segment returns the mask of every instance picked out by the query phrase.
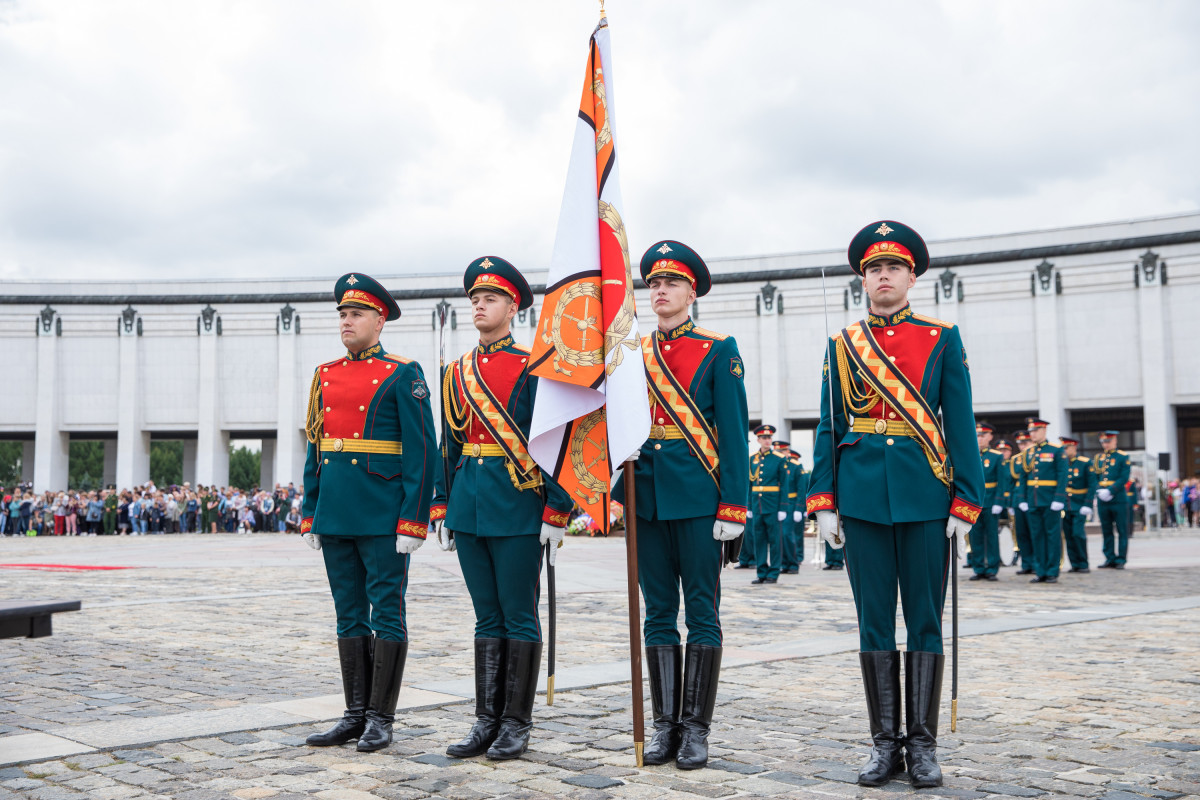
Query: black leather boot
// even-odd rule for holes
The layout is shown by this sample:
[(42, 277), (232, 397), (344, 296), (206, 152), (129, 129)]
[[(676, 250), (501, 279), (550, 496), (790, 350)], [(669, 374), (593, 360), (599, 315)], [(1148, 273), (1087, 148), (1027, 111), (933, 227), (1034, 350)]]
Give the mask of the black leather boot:
[(681, 714), (680, 718), (681, 740), (676, 759), (677, 767), (685, 770), (700, 769), (708, 763), (708, 738), (715, 706), (722, 652), (722, 647), (686, 644)]
[(677, 754), (681, 737), (680, 724), (680, 700), (682, 661), (682, 647), (678, 645), (650, 646), (645, 647), (653, 715), (654, 734), (651, 741), (644, 751), (643, 761), (645, 765), (661, 765), (673, 761)]
[(499, 732), (486, 754), (489, 759), (506, 760), (519, 758), (526, 751), (532, 726), (532, 710), (535, 698), (543, 643), (510, 639), (507, 643), (507, 651), (504, 686), (504, 710), (501, 718)]
[(361, 752), (377, 751), (391, 744), (395, 710), (401, 685), (408, 647), (408, 641), (401, 642), (377, 638), (375, 644), (371, 688), (366, 714), (366, 723), (364, 731), (358, 741), (357, 750)]
[(914, 789), (942, 786), (942, 772), (936, 758), (937, 730), (945, 655), (925, 652), (905, 652), (905, 699), (907, 736), (906, 741), (908, 768)]
[(475, 662), (476, 720), (465, 739), (447, 748), (447, 755), (459, 758), (478, 756), (486, 752), (497, 736), (504, 707), (504, 667), (507, 640), (494, 638), (475, 638)]
[(337, 746), (359, 738), (365, 726), (365, 715), (370, 685), (373, 636), (338, 638), (339, 659), (346, 707), (343, 718), (327, 731), (307, 737), (306, 744), (314, 746)]
[(896, 774), (904, 769), (904, 738), (900, 730), (901, 705), (900, 684), (900, 655), (898, 651), (871, 651), (860, 653), (860, 665), (865, 691), (873, 746), (870, 757), (859, 772), (858, 783), (865, 786), (879, 786), (885, 784)]

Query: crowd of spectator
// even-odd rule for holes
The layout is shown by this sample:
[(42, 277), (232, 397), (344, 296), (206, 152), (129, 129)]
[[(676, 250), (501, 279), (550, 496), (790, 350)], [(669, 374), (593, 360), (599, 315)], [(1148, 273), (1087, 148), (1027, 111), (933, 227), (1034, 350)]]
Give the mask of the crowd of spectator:
[(231, 487), (176, 485), (161, 489), (151, 483), (120, 491), (113, 487), (97, 491), (70, 491), (34, 493), (29, 485), (19, 485), (11, 490), (0, 487), (0, 536), (64, 535), (135, 535), (181, 533), (206, 533), (299, 532), (303, 495), (291, 482), (286, 486), (277, 483), (272, 492), (255, 487), (247, 491)]

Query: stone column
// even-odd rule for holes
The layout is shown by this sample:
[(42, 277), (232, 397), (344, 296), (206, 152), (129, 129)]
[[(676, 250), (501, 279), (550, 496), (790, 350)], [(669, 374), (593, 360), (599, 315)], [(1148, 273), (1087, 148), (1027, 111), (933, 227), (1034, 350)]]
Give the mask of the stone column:
[(217, 340), (221, 326), (220, 317), (210, 305), (201, 311), (198, 326), (200, 340), (199, 357), (198, 435), (196, 445), (196, 481), (203, 485), (227, 486), (229, 475), (229, 434), (222, 430), (220, 422)]
[(185, 483), (190, 483), (194, 489), (197, 484), (196, 477), (197, 441), (186, 439), (183, 442), (182, 471), (182, 478)]
[(128, 487), (120, 487), (117, 483), (117, 440), (113, 439), (107, 439), (103, 441), (104, 452), (103, 473), (102, 481), (103, 486), (116, 485), (119, 489)]
[[(37, 405), (35, 438), (32, 457), (29, 461), (35, 491), (40, 493), (49, 490), (62, 491), (68, 486), (69, 435), (61, 431), (61, 414), (57, 377), (60, 325), (57, 312), (48, 306), (40, 312), (37, 327), (37, 358), (36, 389)], [(29, 447), (22, 449), (27, 455)]]
[[(20, 480), (24, 483), (30, 483), (34, 481), (35, 474), (36, 440), (22, 441), (22, 463)], [(60, 489), (65, 488), (65, 484)]]
[(1156, 253), (1147, 250), (1134, 267), (1138, 288), (1139, 326), (1139, 353), (1141, 365), (1145, 445), (1147, 454), (1170, 453), (1169, 477), (1177, 477), (1179, 473), (1179, 458), (1175, 408), (1171, 403), (1171, 388), (1174, 384), (1172, 368), (1171, 338), (1169, 334), (1165, 298), (1166, 263), (1160, 260)]
[(779, 431), (786, 432), (787, 428), (783, 416), (786, 405), (784, 397), (786, 392), (782, 358), (784, 350), (781, 346), (782, 328), (780, 310), (782, 296), (777, 287), (768, 282), (760, 288), (760, 294), (756, 299), (756, 309), (759, 317), (758, 336), (758, 349), (760, 357), (759, 375), (762, 419), (763, 423), (775, 426)]
[(1050, 441), (1071, 433), (1069, 419), (1063, 404), (1064, 392), (1064, 368), (1060, 361), (1060, 320), (1058, 296), (1061, 292), (1061, 277), (1051, 262), (1045, 260), (1035, 268), (1031, 281), (1033, 292), (1033, 313), (1035, 325), (1036, 363), (1030, 366), (1035, 372), (1038, 391), (1039, 416), (1051, 423), (1048, 435)]
[[(290, 481), (296, 482), (302, 479), (302, 472), (295, 472), (299, 442), (297, 434), (303, 423), (297, 417), (297, 399), (309, 389), (308, 380), (299, 380), (296, 359), (296, 332), (298, 316), (293, 308), (288, 303), (280, 311), (277, 321), (277, 417), (276, 440), (271, 443), (271, 488), (277, 480), (285, 484)], [(267, 476), (268, 456), (267, 441), (263, 440), (262, 473)], [(311, 380), (311, 375), (305, 374), (306, 379)]]
[(273, 489), (275, 481), (275, 469), (277, 448), (275, 440), (265, 438), (261, 440), (259, 487), (268, 490)]
[(150, 434), (142, 430), (140, 378), (140, 354), (139, 341), (142, 331), (142, 323), (139, 313), (130, 305), (121, 312), (118, 325), (119, 337), (118, 431), (116, 465), (116, 483), (119, 488), (127, 488), (146, 483), (149, 479), (149, 464)]

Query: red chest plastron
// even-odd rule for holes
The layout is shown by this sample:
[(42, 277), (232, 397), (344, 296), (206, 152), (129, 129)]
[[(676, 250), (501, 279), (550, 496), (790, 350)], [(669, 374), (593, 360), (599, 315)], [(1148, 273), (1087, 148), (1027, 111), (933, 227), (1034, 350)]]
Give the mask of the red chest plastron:
[[(682, 388), (686, 391), (690, 390), (692, 381), (698, 368), (710, 351), (713, 341), (704, 340), (683, 336), (678, 339), (659, 342), (659, 351), (665, 364)], [(651, 412), (652, 424), (669, 424), (671, 419), (651, 399)]]
[[(920, 391), (930, 355), (942, 336), (943, 329), (939, 327), (917, 326), (906, 321), (899, 324), (882, 328), (872, 327), (871, 331), (880, 347), (895, 367)], [(869, 411), (869, 417), (896, 419), (896, 414), (885, 407), (884, 403), (876, 403)]]
[[(500, 351), (490, 354), (476, 354), (475, 359), (476, 374), (481, 378), (498, 402), (506, 409), (528, 360), (528, 355), (523, 353)], [(496, 440), (472, 413), (467, 430), (467, 444), (495, 444)], [(464, 389), (460, 378), (457, 382), (461, 405), (465, 406)]]
[(371, 438), (365, 429), (367, 414), (376, 393), (393, 374), (398, 365), (381, 358), (372, 358), (362, 361), (345, 359), (323, 366), (320, 375), (324, 435), (329, 438)]

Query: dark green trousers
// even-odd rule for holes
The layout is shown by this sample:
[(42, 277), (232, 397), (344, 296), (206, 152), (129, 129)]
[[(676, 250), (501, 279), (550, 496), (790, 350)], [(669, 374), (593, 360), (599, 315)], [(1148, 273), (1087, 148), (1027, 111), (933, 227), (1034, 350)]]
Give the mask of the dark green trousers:
[(1084, 569), (1089, 567), (1085, 526), (1086, 521), (1080, 513), (1068, 513), (1064, 516), (1063, 523), (1067, 555), (1073, 569)]
[(945, 597), (951, 545), (945, 534), (946, 519), (886, 525), (859, 520), (843, 516), (847, 570), (856, 606), (862, 651), (896, 651), (896, 608), (898, 588), (907, 634), (907, 650), (942, 654), (941, 620)]
[(469, 533), (455, 532), (459, 561), (476, 615), (475, 637), (508, 639), (541, 642), (541, 632), (539, 611), (541, 564), (543, 549), (538, 535), (497, 536), (479, 536)]
[[(1126, 564), (1131, 516), (1131, 506), (1127, 504), (1121, 504), (1098, 502), (1098, 514), (1102, 532), (1104, 554), (1107, 563)], [(1114, 543), (1114, 526), (1116, 530), (1116, 538)]]
[(756, 564), (754, 545), (753, 527), (758, 515), (747, 518), (738, 559), (740, 566), (752, 566)]
[(682, 590), (688, 644), (722, 647), (722, 633), (719, 614), (722, 561), (722, 543), (713, 538), (714, 516), (666, 521), (648, 520), (639, 516), (637, 522), (638, 577), (645, 604), (644, 638), (646, 646), (677, 645), (682, 643), (677, 624)]
[(1031, 538), (1027, 512), (1023, 512), (1018, 509), (1014, 509), (1014, 518), (1013, 522), (1014, 538), (1020, 557), (1021, 567), (1030, 569), (1039, 574), (1036, 559), (1035, 549)]
[(1049, 507), (1041, 508), (1031, 508), (1026, 515), (1034, 553), (1033, 569), (1038, 577), (1058, 577), (1062, 555), (1062, 511), (1052, 511)]
[(844, 548), (840, 549), (835, 549), (826, 544), (825, 548), (824, 563), (828, 566), (844, 565), (846, 558)]
[(752, 519), (750, 528), (753, 533), (754, 551), (757, 567), (757, 576), (761, 579), (777, 579), (781, 569), (782, 555), (782, 529), (787, 522), (780, 522), (777, 517), (777, 512), (763, 512)]
[(410, 558), (408, 554), (398, 554), (395, 549), (395, 537), (390, 535), (379, 536), (345, 537), (322, 535), (321, 539), (323, 556), (337, 616), (337, 636), (341, 638), (375, 635), (379, 638), (395, 641), (407, 641), (405, 614), (405, 596)]
[(984, 508), (969, 534), (969, 539), (971, 550), (968, 563), (978, 575), (997, 575), (1000, 564), (998, 529), (997, 517), (991, 513), (990, 508)]
[(107, 510), (103, 513), (102, 522), (102, 527), (104, 534), (111, 535), (116, 532), (117, 524), (117, 510)]
[(782, 548), (782, 569), (798, 569), (804, 560), (804, 533), (805, 519), (799, 522), (785, 520), (782, 524), (785, 530)]

